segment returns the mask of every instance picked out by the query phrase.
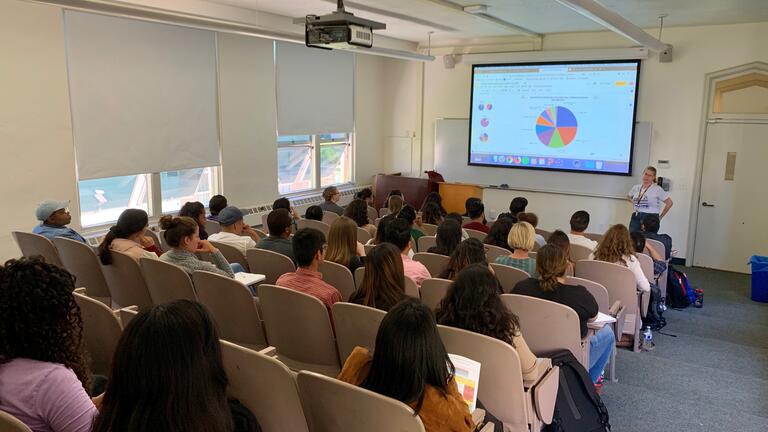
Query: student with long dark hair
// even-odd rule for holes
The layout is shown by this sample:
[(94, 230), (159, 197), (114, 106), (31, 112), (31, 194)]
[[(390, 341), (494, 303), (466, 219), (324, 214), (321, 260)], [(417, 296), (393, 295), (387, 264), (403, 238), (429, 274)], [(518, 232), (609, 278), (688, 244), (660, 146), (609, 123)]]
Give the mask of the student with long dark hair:
[[(160, 226), (165, 230), (163, 234), (167, 244), (172, 248), (163, 254), (160, 259), (180, 267), (190, 274), (197, 270), (207, 271), (234, 278), (234, 271), (222, 253), (208, 241), (199, 239), (199, 225), (192, 219), (188, 217), (174, 217), (169, 215), (160, 218)], [(210, 253), (213, 263), (201, 260), (197, 257), (196, 252)]]
[(313, 205), (308, 207), (305, 212), (304, 218), (311, 220), (322, 221), (324, 215), (321, 207), (317, 205)]
[(203, 204), (199, 202), (187, 202), (180, 208), (178, 216), (181, 217), (188, 217), (194, 220), (199, 225), (199, 236), (201, 240), (207, 240), (208, 234), (205, 228), (206, 219), (205, 212), (205, 208)]
[(461, 242), (450, 257), (448, 264), (439, 277), (444, 279), (455, 280), (461, 270), (472, 264), (481, 264), (489, 268), (485, 248), (483, 244), (479, 239), (471, 238)]
[(383, 243), (388, 225), (396, 219), (396, 215), (391, 214), (381, 218), (379, 222), (377, 227), (376, 234), (368, 243), (369, 244), (377, 245)]
[(515, 222), (511, 217), (499, 217), (491, 227), (489, 232), (484, 239), (482, 243), (503, 248), (511, 252), (512, 250), (508, 243), (508, 236), (511, 229)]
[(344, 211), (344, 216), (345, 216), (353, 220), (356, 224), (356, 226), (365, 230), (373, 237), (376, 232), (376, 227), (370, 223), (368, 216), (368, 206), (364, 200), (360, 199), (355, 199), (347, 205)]
[(447, 256), (451, 256), (461, 242), (462, 240), (462, 229), (460, 223), (452, 219), (446, 219), (437, 227), (436, 238), (436, 245), (428, 249), (427, 252), (434, 253)]
[(349, 302), (388, 311), (397, 303), (406, 297), (405, 292), (403, 263), (398, 248), (391, 243), (381, 243), (372, 249), (365, 258), (365, 273), (359, 288), (350, 296)]
[(420, 417), (427, 432), (449, 431), (462, 432), (473, 431), (475, 427), (467, 405), (458, 391), (454, 378), (454, 368), (441, 341), (432, 312), (416, 299), (406, 299), (390, 310), (380, 324), (373, 354), (363, 347), (356, 347), (346, 361), (338, 379), (398, 400), (411, 406)]
[(112, 263), (112, 258), (111, 251), (121, 252), (128, 255), (137, 261), (142, 258), (158, 259), (158, 254), (159, 250), (152, 239), (144, 235), (148, 225), (148, 215), (144, 210), (138, 209), (127, 209), (121, 213), (115, 225), (111, 227), (99, 246), (98, 253), (100, 260), (103, 265), (108, 265)]
[(422, 203), (421, 212), (424, 213), (427, 206), (432, 203), (436, 206), (438, 213), (441, 217), (441, 218), (448, 214), (442, 204), (442, 199), (441, 195), (437, 192), (429, 192)]
[(568, 262), (568, 268), (566, 272), (567, 276), (574, 276), (575, 263), (570, 259), (571, 254), (571, 250), (569, 236), (564, 232), (560, 230), (554, 230), (547, 240), (547, 244), (553, 244), (561, 248)]
[(201, 304), (187, 300), (177, 300), (172, 302), (155, 306), (134, 318), (124, 330), (115, 352), (112, 369), (101, 410), (94, 427), (94, 432), (142, 431), (228, 432), (236, 430), (226, 395), (228, 380), (223, 366), (218, 332), (213, 321)]
[(444, 215), (440, 209), (440, 205), (435, 202), (426, 202), (421, 211), (421, 222), (424, 223), (434, 225), (439, 225), (444, 219), (445, 213)]
[(66, 271), (36, 258), (7, 261), (0, 269), (0, 409), (16, 417), (34, 431), (61, 432), (90, 432), (98, 409), (86, 391), (90, 386), (89, 372), (82, 342), (83, 328), (80, 310), (74, 298), (75, 278)]
[(437, 323), (459, 328), (488, 336), (505, 342), (515, 348), (520, 359), (521, 370), (524, 379), (533, 378), (536, 373), (536, 357), (530, 350), (521, 333), (518, 317), (507, 309), (502, 302), (500, 295), (502, 291), (497, 279), (485, 264), (471, 264), (462, 270), (450, 287), (446, 296), (441, 302), (436, 313)]

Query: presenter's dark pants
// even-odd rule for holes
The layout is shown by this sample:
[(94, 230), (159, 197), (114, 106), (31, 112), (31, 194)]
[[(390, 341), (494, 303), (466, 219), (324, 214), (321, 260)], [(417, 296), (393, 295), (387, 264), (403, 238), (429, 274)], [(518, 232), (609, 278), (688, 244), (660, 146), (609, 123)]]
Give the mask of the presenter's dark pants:
[(630, 232), (641, 231), (641, 225), (643, 218), (648, 215), (653, 213), (648, 213), (640, 212), (634, 213), (633, 211), (628, 228)]

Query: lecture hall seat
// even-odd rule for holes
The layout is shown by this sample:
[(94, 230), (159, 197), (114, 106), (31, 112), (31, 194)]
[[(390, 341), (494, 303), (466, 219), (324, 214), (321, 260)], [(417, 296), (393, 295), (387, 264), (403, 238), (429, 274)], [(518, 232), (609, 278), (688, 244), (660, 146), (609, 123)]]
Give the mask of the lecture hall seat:
[(336, 342), (338, 350), (340, 363), (343, 365), (350, 354), (356, 346), (361, 346), (373, 351), (378, 330), (380, 324), (386, 314), (384, 311), (370, 307), (361, 305), (343, 302), (339, 302), (332, 305), (332, 312), (336, 336)]
[(41, 235), (27, 232), (13, 231), (12, 236), (21, 250), (24, 257), (29, 257), (38, 255), (43, 257), (46, 262), (62, 268), (62, 264), (57, 250), (51, 240)]
[(111, 297), (107, 283), (105, 279), (99, 259), (92, 248), (88, 245), (78, 241), (62, 237), (58, 237), (53, 240), (64, 268), (75, 276), (77, 286), (85, 288), (88, 296), (98, 300), (111, 307)]
[(77, 288), (73, 294), (76, 302), (80, 308), (83, 325), (83, 337), (84, 345), (90, 356), (90, 369), (92, 373), (109, 376), (115, 351), (122, 332), (122, 325), (115, 311), (100, 301), (87, 296), (84, 288)]
[(142, 257), (139, 261), (139, 265), (151, 297), (153, 304), (160, 304), (179, 299), (185, 299), (193, 301), (198, 300), (191, 278), (185, 270), (174, 264), (154, 259)]

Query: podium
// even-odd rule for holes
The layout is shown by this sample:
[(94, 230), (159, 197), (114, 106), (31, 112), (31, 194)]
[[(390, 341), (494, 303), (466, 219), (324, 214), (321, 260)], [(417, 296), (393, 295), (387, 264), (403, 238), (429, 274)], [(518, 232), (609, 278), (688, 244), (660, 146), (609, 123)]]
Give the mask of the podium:
[(463, 215), (466, 212), (465, 203), (468, 198), (476, 197), (482, 199), (483, 197), (483, 188), (477, 185), (460, 183), (454, 183), (444, 182), (439, 184), (439, 192), (442, 198), (442, 203), (447, 212), (455, 212)]
[(398, 175), (391, 175), (379, 174), (375, 176), (374, 186), (375, 190), (374, 206), (377, 210), (386, 206), (386, 199), (390, 191), (398, 189), (403, 193), (406, 203), (410, 205), (419, 211), (425, 198), (428, 193), (438, 191), (438, 183), (430, 181), (425, 178), (406, 177)]

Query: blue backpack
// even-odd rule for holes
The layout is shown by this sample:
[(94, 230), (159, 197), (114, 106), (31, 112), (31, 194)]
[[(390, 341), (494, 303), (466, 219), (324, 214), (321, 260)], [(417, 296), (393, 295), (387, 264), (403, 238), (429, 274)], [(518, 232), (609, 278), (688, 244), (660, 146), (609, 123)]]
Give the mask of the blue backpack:
[(667, 289), (666, 304), (670, 307), (678, 309), (682, 309), (687, 307), (696, 301), (696, 294), (688, 279), (686, 274), (676, 269), (670, 265), (669, 268)]

